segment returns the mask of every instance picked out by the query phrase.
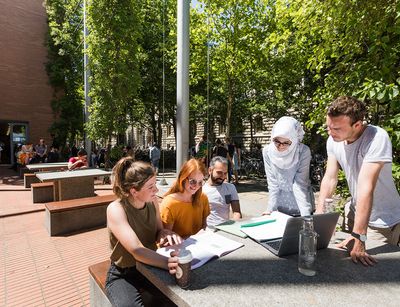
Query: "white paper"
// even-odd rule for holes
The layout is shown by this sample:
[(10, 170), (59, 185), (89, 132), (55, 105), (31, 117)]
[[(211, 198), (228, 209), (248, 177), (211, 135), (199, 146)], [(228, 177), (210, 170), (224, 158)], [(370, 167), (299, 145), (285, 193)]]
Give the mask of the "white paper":
[(158, 248), (157, 253), (165, 256), (170, 257), (171, 251), (176, 251), (180, 249), (184, 248), (188, 250), (192, 253), (193, 259), (191, 269), (195, 269), (203, 265), (207, 262), (214, 258), (217, 258), (227, 254), (243, 246), (243, 244), (214, 233), (212, 232), (206, 231), (199, 234), (194, 235), (185, 240), (182, 244), (168, 247)]
[(277, 211), (273, 211), (269, 216), (277, 220), (274, 222), (257, 226), (241, 228), (241, 231), (247, 234), (248, 236), (257, 241), (264, 241), (273, 239), (282, 238), (286, 226), (287, 220), (292, 217)]

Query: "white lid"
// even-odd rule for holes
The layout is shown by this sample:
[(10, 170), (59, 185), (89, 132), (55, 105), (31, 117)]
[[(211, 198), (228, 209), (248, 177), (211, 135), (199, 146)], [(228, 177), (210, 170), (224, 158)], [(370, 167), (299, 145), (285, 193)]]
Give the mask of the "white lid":
[(179, 263), (184, 264), (192, 261), (192, 255), (190, 251), (185, 249), (181, 249), (178, 256), (179, 259)]

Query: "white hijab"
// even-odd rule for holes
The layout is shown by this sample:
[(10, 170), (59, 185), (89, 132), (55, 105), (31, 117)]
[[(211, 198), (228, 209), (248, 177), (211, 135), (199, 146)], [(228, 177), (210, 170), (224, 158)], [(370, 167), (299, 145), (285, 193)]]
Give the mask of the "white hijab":
[[(301, 125), (302, 124), (292, 117), (284, 116), (279, 119), (274, 125), (272, 129), (271, 137), (271, 141), (268, 147), (269, 156), (273, 164), (282, 169), (288, 169), (295, 165), (299, 160), (299, 145), (302, 140), (304, 136), (304, 131)], [(291, 142), (291, 144), (285, 151), (279, 152), (272, 140), (276, 137), (281, 137), (289, 139)]]

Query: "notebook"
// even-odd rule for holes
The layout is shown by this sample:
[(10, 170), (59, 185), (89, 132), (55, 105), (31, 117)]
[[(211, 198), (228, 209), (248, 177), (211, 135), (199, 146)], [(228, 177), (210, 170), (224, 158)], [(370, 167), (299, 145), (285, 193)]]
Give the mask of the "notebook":
[(272, 216), (259, 216), (261, 217), (256, 217), (248, 219), (245, 219), (237, 221), (229, 220), (215, 226), (213, 227), (217, 230), (223, 231), (240, 237), (245, 238), (248, 236), (245, 232), (241, 231), (245, 228), (246, 225), (254, 224), (258, 224), (263, 225), (272, 221), (277, 221), (275, 220), (277, 219)]
[[(286, 225), (282, 238), (259, 241), (260, 244), (271, 252), (279, 257), (298, 253), (299, 231), (302, 229), (303, 221), (302, 217), (293, 217), (288, 219)], [(317, 244), (317, 249), (325, 249), (329, 244), (330, 239), (335, 229), (339, 215), (336, 211), (331, 213), (313, 215), (314, 229), (318, 233)]]
[(288, 219), (293, 218), (289, 215), (285, 214), (278, 211), (273, 211), (270, 215), (266, 216), (270, 219), (274, 219), (275, 222), (270, 223), (253, 227), (243, 228), (239, 229), (251, 238), (258, 242), (282, 238), (285, 228)]

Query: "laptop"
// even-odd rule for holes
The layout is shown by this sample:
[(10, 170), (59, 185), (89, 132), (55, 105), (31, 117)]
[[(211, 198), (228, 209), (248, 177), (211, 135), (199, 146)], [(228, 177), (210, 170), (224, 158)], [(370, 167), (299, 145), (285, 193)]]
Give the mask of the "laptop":
[[(302, 229), (303, 221), (302, 217), (292, 217), (287, 220), (286, 226), (282, 238), (262, 241), (259, 241), (260, 244), (271, 252), (279, 257), (298, 253), (299, 231)], [(336, 211), (331, 213), (319, 214), (313, 215), (314, 229), (318, 234), (317, 241), (317, 249), (322, 249), (327, 248), (328, 245), (337, 223), (339, 215)]]

